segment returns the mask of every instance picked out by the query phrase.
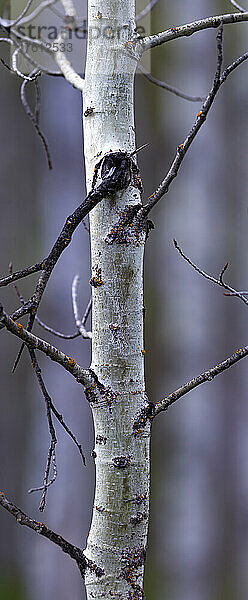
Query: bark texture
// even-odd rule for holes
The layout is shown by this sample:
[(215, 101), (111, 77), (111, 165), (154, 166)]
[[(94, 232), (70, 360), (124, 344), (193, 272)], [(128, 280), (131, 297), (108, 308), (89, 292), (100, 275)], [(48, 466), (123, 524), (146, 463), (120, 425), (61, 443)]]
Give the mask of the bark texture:
[[(141, 202), (137, 180), (135, 176), (127, 189), (108, 196), (92, 211), (90, 218), (93, 304), (92, 343), (92, 369), (97, 377), (95, 389), (89, 390), (94, 419), (95, 433), (96, 488), (92, 522), (85, 555), (102, 569), (101, 578), (93, 572), (86, 575), (86, 587), (89, 600), (93, 598), (139, 599), (143, 597), (143, 577), (147, 532), (149, 504), (149, 453), (150, 423), (140, 427), (137, 418), (148, 406), (145, 391), (144, 370), (143, 313), (143, 260), (145, 233), (135, 220), (135, 214)], [(120, 151), (130, 153), (135, 149), (133, 87), (136, 61), (126, 48), (125, 43), (135, 28), (134, 13), (134, 0), (90, 0), (88, 4), (89, 35), (84, 93), (84, 139), (88, 192), (91, 188), (95, 166), (106, 153)]]

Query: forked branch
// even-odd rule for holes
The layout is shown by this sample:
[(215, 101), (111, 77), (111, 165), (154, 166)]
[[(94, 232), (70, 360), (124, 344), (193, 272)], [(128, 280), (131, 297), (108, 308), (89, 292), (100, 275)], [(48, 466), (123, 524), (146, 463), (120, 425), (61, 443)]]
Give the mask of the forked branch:
[(236, 290), (229, 285), (224, 282), (223, 277), (228, 267), (229, 262), (226, 262), (224, 266), (221, 270), (218, 279), (208, 274), (201, 269), (187, 256), (185, 254), (180, 247), (174, 238), (174, 244), (179, 253), (185, 261), (189, 263), (192, 268), (202, 276), (216, 285), (223, 288), (230, 293), (225, 295), (235, 296), (239, 298), (248, 306), (248, 300), (245, 296), (245, 293), (240, 292)]

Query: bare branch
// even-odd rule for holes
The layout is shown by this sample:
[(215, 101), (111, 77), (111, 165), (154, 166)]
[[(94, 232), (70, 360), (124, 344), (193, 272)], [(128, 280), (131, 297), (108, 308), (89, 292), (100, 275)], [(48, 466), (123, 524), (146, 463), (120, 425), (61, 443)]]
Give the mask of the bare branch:
[(199, 31), (209, 28), (215, 28), (219, 27), (221, 23), (228, 24), (243, 22), (248, 20), (248, 10), (247, 12), (220, 15), (207, 18), (177, 27), (173, 27), (163, 32), (150, 36), (144, 38), (138, 42), (141, 46), (142, 50), (145, 51), (169, 41), (185, 36), (190, 36)]
[(139, 64), (138, 68), (147, 79), (156, 85), (172, 93), (177, 96), (182, 98), (188, 101), (195, 102), (204, 101), (205, 97), (189, 95), (174, 87), (162, 81), (161, 81), (154, 77), (149, 73), (140, 65)]
[(203, 104), (201, 109), (197, 115), (194, 123), (183, 143), (179, 144), (176, 155), (167, 174), (155, 192), (150, 196), (149, 201), (140, 211), (140, 216), (147, 216), (151, 210), (169, 189), (172, 182), (176, 177), (180, 167), (186, 154), (199, 131), (206, 119), (220, 86), (224, 83), (231, 72), (246, 60), (248, 59), (248, 52), (246, 52), (225, 69), (221, 76), (221, 69), (223, 58), (222, 40), (223, 32), (223, 24), (219, 29), (217, 36), (217, 66), (212, 87)]
[(26, 14), (28, 11), (33, 1), (34, 0), (28, 0), (27, 4), (26, 5), (21, 13), (16, 20), (12, 21), (10, 27), (17, 25)]
[(178, 251), (182, 258), (188, 262), (193, 269), (206, 279), (219, 286), (227, 290), (232, 295), (234, 295), (239, 298), (248, 306), (248, 299), (240, 292), (239, 292), (227, 284), (223, 280), (223, 276), (228, 266), (228, 261), (224, 266), (221, 271), (218, 279), (206, 273), (192, 262), (190, 258), (186, 256), (178, 244), (176, 240), (174, 240), (175, 247)]
[(6, 26), (11, 27), (15, 26), (18, 22), (20, 24), (18, 25), (23, 25), (33, 20), (47, 8), (49, 8), (59, 0), (45, 0), (39, 4), (30, 14), (26, 16), (22, 15), (18, 17), (18, 21), (15, 22), (13, 21), (6, 21)]
[(91, 339), (92, 337), (92, 333), (88, 331), (88, 333), (86, 330), (83, 323), (82, 324), (82, 320), (80, 317), (78, 303), (78, 287), (80, 280), (80, 279), (79, 275), (75, 275), (75, 276), (72, 283), (72, 300), (74, 316), (76, 326), (82, 337)]
[[(60, 50), (60, 46), (64, 43), (65, 39), (65, 25), (63, 28), (63, 32), (59, 34), (58, 38), (55, 42), (58, 46), (58, 50), (54, 54), (54, 58), (59, 68), (67, 82), (71, 84), (74, 88), (82, 92), (84, 88), (84, 79), (74, 70), (70, 61), (66, 56), (65, 52)], [(66, 27), (73, 30), (77, 26), (75, 20), (72, 16), (70, 25), (66, 22)]]
[(34, 273), (41, 271), (44, 266), (44, 261), (37, 263), (27, 268), (20, 271), (18, 271), (4, 278), (0, 279), (0, 287), (3, 287), (8, 285), (18, 280), (26, 277)]
[(16, 520), (20, 525), (24, 525), (41, 535), (47, 538), (61, 548), (63, 552), (67, 554), (76, 561), (83, 577), (84, 576), (86, 568), (93, 568), (92, 563), (88, 561), (79, 547), (73, 545), (69, 542), (42, 523), (28, 517), (22, 510), (7, 499), (2, 491), (0, 493), (0, 505), (8, 511)]
[[(34, 352), (32, 350), (30, 353), (31, 357), (32, 365), (34, 369), (40, 388), (45, 399), (46, 405), (49, 411), (48, 417), (49, 423), (49, 428), (51, 435), (52, 442), (56, 443), (56, 436), (52, 426), (51, 417), (50, 411), (52, 411), (59, 422), (66, 432), (71, 438), (77, 447), (81, 456), (84, 466), (85, 464), (85, 457), (83, 453), (81, 444), (77, 441), (76, 437), (65, 422), (62, 414), (59, 413), (54, 404), (51, 397), (48, 392), (45, 385), (39, 365)], [(49, 485), (52, 483), (50, 481)], [(38, 489), (43, 489), (42, 487)]]
[(68, 334), (68, 335), (58, 331), (47, 325), (42, 321), (41, 321), (37, 315), (36, 315), (35, 319), (38, 324), (46, 331), (62, 339), (75, 339), (75, 338), (80, 336), (80, 332), (78, 331), (77, 331), (72, 334)]
[(239, 349), (232, 355), (228, 358), (222, 362), (211, 368), (200, 375), (194, 378), (179, 388), (174, 392), (170, 394), (165, 398), (159, 402), (155, 404), (154, 413), (154, 417), (162, 411), (166, 410), (180, 398), (196, 387), (206, 382), (211, 381), (215, 377), (229, 368), (248, 355), (248, 346), (244, 347)]
[(14, 72), (20, 77), (26, 81), (34, 81), (40, 74), (40, 72), (35, 71), (34, 75), (32, 75), (28, 76), (22, 73), (18, 67), (18, 56), (21, 50), (21, 48), (19, 47), (17, 48), (16, 48), (12, 55), (12, 67)]
[[(27, 115), (33, 124), (36, 131), (42, 142), (46, 155), (49, 169), (52, 170), (52, 163), (47, 141), (40, 128), (39, 123), (39, 105), (37, 108), (37, 101), (36, 104), (35, 115), (32, 111), (28, 103), (26, 96), (26, 86), (30, 80), (30, 78), (25, 80), (22, 85), (20, 93), (21, 95), (21, 100), (27, 114)], [(41, 74), (38, 72), (38, 74), (36, 70), (37, 76)], [(37, 87), (36, 89), (36, 99), (37, 97)]]
[[(46, 499), (48, 487), (54, 483), (57, 477), (57, 473), (56, 456), (55, 451), (54, 442), (51, 442), (49, 448), (46, 466), (44, 478), (43, 485), (40, 487), (33, 488), (28, 490), (29, 494), (34, 492), (41, 491), (43, 492), (39, 507), (39, 511), (43, 512), (46, 504)], [(53, 468), (54, 472), (51, 480), (48, 481), (51, 464), (51, 460), (53, 463)]]
[[(54, 71), (49, 71), (36, 63), (24, 50), (26, 58), (34, 65), (41, 67), (41, 70), (51, 75), (63, 75), (68, 82), (74, 87), (82, 92), (83, 91), (84, 81), (82, 77), (74, 70), (69, 60), (66, 56), (65, 52), (60, 49), (62, 43), (64, 46), (65, 38), (65, 30), (68, 29), (68, 34), (77, 27), (76, 14), (72, 0), (61, 0), (65, 11), (64, 22), (62, 29), (54, 43), (54, 48), (56, 45), (56, 51), (51, 48), (49, 43), (48, 45), (45, 40), (31, 38), (28, 36), (21, 33), (20, 29), (15, 29), (14, 26), (17, 22), (23, 24), (29, 21), (37, 15), (37, 9), (26, 18), (22, 14), (16, 22), (0, 20), (0, 25), (13, 36), (15, 37), (15, 41), (20, 40), (34, 44), (44, 50), (49, 54), (53, 56), (59, 67), (59, 72)], [(28, 76), (23, 75), (18, 68), (17, 63), (17, 56), (21, 48), (18, 44), (18, 48), (15, 52), (12, 58), (13, 62), (13, 68), (17, 74), (25, 79), (30, 80)], [(39, 13), (47, 7), (51, 7), (52, 2), (44, 2), (40, 8)], [(25, 15), (32, 1), (33, 0), (29, 0), (28, 4), (25, 10)]]
[[(96, 166), (93, 179), (92, 189), (81, 205), (67, 219), (64, 226), (50, 252), (48, 256), (42, 263), (42, 270), (33, 295), (23, 306), (18, 309), (9, 318), (5, 313), (5, 317), (12, 323), (26, 314), (29, 314), (29, 319), (26, 331), (27, 336), (31, 332), (40, 303), (52, 272), (57, 262), (65, 248), (69, 245), (75, 230), (84, 217), (105, 197), (127, 188), (130, 182), (130, 178), (125, 171), (131, 169), (132, 159), (126, 152), (115, 152), (110, 154), (113, 166), (111, 169), (103, 170), (104, 165), (106, 160), (108, 160), (109, 154), (106, 154)], [(24, 347), (23, 343), (15, 362), (14, 369), (16, 368)], [(101, 167), (101, 182), (96, 186), (97, 173)], [(5, 326), (3, 317), (0, 323), (0, 329)], [(28, 338), (26, 338), (25, 343), (29, 344)], [(12, 332), (17, 334), (15, 328)], [(8, 329), (11, 331), (10, 324)], [(120, 168), (120, 160), (122, 165)]]
[(6, 329), (18, 337), (30, 348), (39, 350), (48, 356), (54, 361), (63, 366), (67, 371), (71, 373), (78, 382), (85, 386), (91, 384), (92, 380), (88, 370), (83, 369), (80, 365), (77, 364), (75, 360), (67, 355), (44, 340), (27, 331), (20, 323), (15, 323), (4, 311), (2, 305), (0, 305), (0, 321)]
[[(48, 426), (51, 439), (47, 460), (45, 472), (44, 477), (43, 486), (35, 488), (29, 490), (29, 493), (39, 491), (43, 492), (39, 507), (39, 510), (42, 512), (45, 508), (47, 491), (49, 486), (55, 482), (57, 475), (56, 457), (55, 450), (56, 445), (57, 441), (55, 429), (53, 423), (51, 411), (51, 399), (47, 391), (41, 374), (41, 370), (38, 364), (35, 354), (34, 350), (29, 349), (31, 359), (31, 363), (34, 369), (38, 382), (40, 388), (45, 401), (46, 406)], [(51, 464), (51, 460), (53, 463), (53, 476), (49, 482), (49, 476)]]
[[(62, 253), (71, 241), (73, 233), (86, 215), (107, 195), (115, 193), (121, 189), (124, 189), (129, 184), (123, 183), (122, 175), (117, 162), (117, 165), (111, 169), (111, 173), (107, 172), (102, 178), (101, 183), (95, 188), (93, 188), (85, 199), (72, 214), (68, 216), (62, 229), (47, 258), (42, 263), (42, 268), (40, 276), (38, 280), (34, 294), (26, 304), (14, 312), (11, 316), (14, 321), (26, 314), (31, 314), (31, 327), (33, 322), (51, 274)], [(14, 275), (7, 277), (9, 283), (11, 278), (13, 280)], [(113, 152), (111, 156), (113, 161), (115, 160)], [(105, 157), (102, 163), (104, 164)]]
[(235, 7), (242, 12), (246, 12), (244, 8), (243, 8), (234, 0), (229, 0), (232, 4)]
[(87, 308), (86, 306), (85, 312), (82, 318), (82, 323), (84, 326), (90, 313), (92, 308), (92, 298), (91, 298), (88, 303)]
[[(23, 51), (20, 45), (17, 41), (14, 41), (10, 38), (0, 38), (0, 42), (4, 42), (8, 43), (16, 48), (12, 56), (12, 66), (8, 65), (0, 56), (1, 63), (10, 71), (22, 79), (29, 81), (35, 81), (40, 73), (36, 70), (28, 76), (24, 75), (19, 69), (17, 65), (17, 60), (19, 52), (20, 52), (33, 64), (35, 63), (36, 68), (41, 66), (30, 58), (28, 54)], [(48, 75), (50, 73), (47, 71)]]
[(148, 4), (136, 17), (136, 22), (138, 22), (140, 20), (150, 12), (153, 7), (157, 2), (159, 0), (151, 0)]

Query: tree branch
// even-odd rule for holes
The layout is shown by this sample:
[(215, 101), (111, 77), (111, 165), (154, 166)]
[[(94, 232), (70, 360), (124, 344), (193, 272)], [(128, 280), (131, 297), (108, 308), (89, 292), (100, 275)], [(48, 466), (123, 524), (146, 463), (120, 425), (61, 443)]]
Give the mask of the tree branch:
[(227, 359), (194, 378), (182, 386), (162, 400), (155, 404), (153, 415), (156, 416), (162, 411), (166, 410), (180, 398), (192, 390), (196, 387), (206, 382), (211, 381), (215, 377), (229, 368), (248, 355), (248, 346), (239, 349), (232, 355)]
[(77, 364), (75, 360), (65, 354), (61, 351), (44, 340), (31, 333), (19, 323), (15, 323), (4, 311), (2, 306), (0, 303), (0, 321), (6, 329), (18, 337), (30, 348), (39, 350), (45, 354), (54, 361), (64, 367), (67, 371), (71, 373), (76, 380), (84, 386), (89, 386), (92, 382), (92, 377), (89, 371)]
[[(73, 233), (82, 220), (104, 197), (114, 194), (125, 189), (129, 186), (131, 179), (131, 172), (133, 163), (132, 157), (125, 152), (118, 151), (106, 154), (96, 166), (93, 179), (92, 189), (81, 205), (67, 219), (59, 235), (48, 256), (42, 263), (42, 270), (36, 286), (35, 292), (29, 300), (12, 314), (10, 320), (12, 324), (18, 319), (29, 313), (29, 318), (26, 333), (31, 331), (34, 323), (36, 314), (51, 274), (59, 258), (64, 250), (69, 244), (72, 238)], [(18, 363), (24, 346), (22, 345), (14, 366), (14, 371)], [(101, 168), (101, 181), (97, 185), (98, 173)], [(0, 329), (4, 326), (3, 319), (0, 325)]]
[(239, 292), (224, 282), (223, 279), (224, 274), (228, 266), (228, 261), (224, 266), (221, 271), (218, 279), (206, 273), (191, 261), (191, 259), (185, 255), (175, 239), (174, 238), (174, 243), (175, 247), (184, 260), (188, 262), (192, 268), (196, 271), (206, 279), (210, 281), (216, 285), (221, 287), (227, 290), (230, 294), (239, 298), (248, 306), (248, 300), (242, 292)]
[(151, 0), (148, 4), (141, 12), (137, 14), (135, 19), (137, 23), (140, 20), (149, 13), (155, 4), (156, 4), (158, 0)]
[(46, 388), (38, 362), (35, 356), (35, 353), (31, 351), (31, 355), (32, 365), (35, 371), (36, 376), (41, 390), (46, 402), (46, 405), (49, 405), (50, 408), (59, 422), (66, 432), (71, 438), (77, 447), (81, 456), (83, 464), (85, 465), (85, 457), (83, 453), (81, 444), (77, 440), (74, 434), (69, 428), (63, 419), (63, 415), (59, 413), (54, 404), (51, 397), (48, 392)]
[(74, 317), (76, 326), (81, 336), (86, 339), (90, 339), (92, 338), (92, 334), (90, 331), (86, 331), (86, 330), (83, 323), (79, 313), (78, 300), (78, 287), (80, 279), (79, 275), (75, 275), (75, 276), (72, 283), (72, 300)]
[[(34, 350), (29, 348), (29, 351), (31, 359), (31, 363), (34, 369), (46, 406), (48, 426), (51, 439), (47, 460), (44, 477), (43, 486), (30, 489), (28, 493), (32, 493), (38, 491), (42, 491), (42, 497), (40, 502), (39, 509), (42, 512), (45, 508), (47, 492), (48, 488), (54, 483), (57, 477), (57, 472), (56, 457), (55, 448), (57, 443), (57, 439), (55, 429), (53, 423), (51, 406), (52, 402), (50, 397), (47, 391), (41, 374), (41, 370), (38, 364), (35, 354)], [(49, 476), (51, 465), (51, 460), (53, 463), (53, 476), (49, 482)]]
[(80, 332), (78, 331), (76, 331), (72, 334), (65, 334), (54, 329), (46, 324), (36, 315), (35, 320), (38, 324), (41, 327), (46, 331), (53, 334), (53, 335), (62, 339), (66, 339), (69, 340), (74, 339), (80, 336)]
[(235, 7), (240, 11), (244, 13), (245, 12), (246, 12), (244, 8), (239, 5), (235, 0), (230, 0), (230, 1), (234, 7)]
[(142, 65), (140, 65), (137, 67), (148, 80), (158, 86), (172, 93), (177, 96), (182, 98), (188, 101), (195, 102), (203, 101), (206, 97), (195, 96), (189, 95), (174, 87), (164, 82), (159, 80), (146, 71)]
[(61, 548), (61, 550), (75, 560), (80, 570), (82, 576), (84, 576), (87, 567), (92, 568), (90, 563), (84, 555), (82, 550), (78, 547), (73, 545), (69, 542), (42, 523), (30, 518), (19, 508), (6, 498), (3, 492), (0, 492), (0, 505), (8, 511), (16, 520), (21, 525), (25, 525), (40, 535), (45, 537)]
[(197, 115), (194, 123), (183, 143), (178, 146), (176, 155), (167, 174), (155, 192), (150, 196), (149, 201), (141, 210), (138, 214), (142, 217), (147, 216), (151, 210), (169, 189), (172, 182), (176, 177), (180, 167), (186, 154), (199, 131), (206, 119), (220, 86), (225, 82), (230, 73), (246, 60), (248, 59), (248, 52), (246, 52), (225, 69), (221, 76), (221, 69), (223, 58), (223, 50), (222, 46), (223, 34), (223, 25), (221, 25), (216, 38), (217, 42), (217, 66), (212, 87), (201, 108)]
[[(25, 110), (35, 129), (42, 142), (46, 155), (49, 169), (52, 170), (52, 163), (47, 141), (39, 126), (39, 108), (34, 115), (28, 103), (26, 96), (26, 87), (30, 80), (25, 79), (21, 86), (21, 90), (20, 92), (21, 96), (21, 100)], [(32, 71), (32, 74), (37, 73), (37, 77), (42, 74), (36, 71)], [(37, 78), (35, 82), (37, 85)]]
[(34, 273), (41, 271), (44, 266), (44, 261), (35, 264), (29, 267), (19, 271), (15, 272), (8, 276), (4, 278), (0, 279), (0, 287), (4, 287), (18, 280), (26, 277)]
[(210, 28), (215, 28), (219, 27), (221, 23), (225, 24), (240, 23), (238, 22), (248, 21), (248, 10), (247, 12), (220, 15), (214, 16), (177, 27), (173, 27), (163, 32), (150, 36), (148, 36), (138, 41), (143, 51), (159, 46), (166, 42), (185, 36), (190, 36), (199, 31)]

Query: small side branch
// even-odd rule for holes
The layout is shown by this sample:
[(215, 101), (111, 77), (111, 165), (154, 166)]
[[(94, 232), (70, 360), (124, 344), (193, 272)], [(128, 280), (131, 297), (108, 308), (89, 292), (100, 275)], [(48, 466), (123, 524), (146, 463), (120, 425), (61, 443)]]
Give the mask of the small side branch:
[(148, 14), (158, 1), (159, 0), (151, 0), (143, 10), (139, 13), (137, 15), (135, 21), (136, 19), (136, 22), (140, 21), (142, 18)]
[[(20, 94), (21, 96), (21, 100), (25, 110), (35, 129), (42, 142), (46, 155), (49, 169), (52, 170), (52, 163), (47, 141), (45, 137), (40, 128), (39, 121), (39, 88), (37, 88), (37, 79), (35, 80), (36, 88), (36, 99), (37, 101), (37, 93), (38, 95), (38, 105), (36, 101), (36, 108), (34, 113), (33, 113), (28, 103), (26, 96), (26, 87), (30, 79), (26, 80), (22, 83)], [(40, 75), (36, 70), (31, 73), (37, 73), (37, 76)]]
[(224, 274), (228, 267), (228, 261), (224, 266), (221, 271), (218, 279), (208, 274), (201, 269), (196, 265), (192, 261), (182, 250), (174, 238), (174, 243), (175, 247), (184, 260), (189, 263), (192, 268), (202, 276), (216, 285), (223, 288), (228, 291), (231, 295), (240, 298), (248, 306), (248, 300), (242, 292), (239, 292), (224, 282), (223, 278)]
[(41, 390), (45, 400), (48, 411), (48, 415), (49, 429), (51, 436), (52, 441), (56, 442), (56, 437), (54, 428), (51, 419), (51, 411), (53, 413), (61, 425), (67, 433), (71, 438), (77, 447), (81, 456), (84, 466), (85, 464), (85, 457), (83, 453), (81, 444), (77, 440), (75, 436), (64, 421), (63, 416), (59, 413), (54, 404), (51, 397), (48, 392), (45, 385), (42, 375), (40, 367), (33, 351), (30, 351), (31, 358), (33, 367)]
[(64, 367), (67, 371), (71, 373), (76, 380), (83, 385), (87, 386), (91, 384), (92, 378), (89, 371), (84, 369), (78, 365), (74, 359), (68, 356), (61, 351), (42, 339), (37, 337), (26, 329), (19, 323), (14, 322), (4, 311), (2, 306), (0, 304), (0, 321), (6, 329), (22, 340), (24, 344), (33, 349), (38, 349), (54, 361)]
[(80, 279), (79, 275), (75, 275), (75, 276), (72, 283), (72, 300), (74, 317), (76, 326), (80, 334), (83, 338), (87, 338), (91, 339), (92, 338), (92, 334), (90, 331), (86, 331), (83, 321), (80, 316), (78, 302), (78, 287)]
[(26, 277), (34, 273), (41, 271), (44, 267), (44, 261), (35, 264), (29, 267), (19, 271), (15, 272), (8, 276), (4, 278), (0, 279), (0, 287), (3, 287), (8, 285), (18, 280)]
[(204, 101), (205, 97), (199, 96), (194, 96), (187, 94), (173, 86), (170, 85), (162, 81), (161, 81), (154, 77), (149, 73), (140, 65), (139, 65), (137, 70), (141, 71), (144, 76), (152, 83), (164, 89), (181, 98), (191, 102), (195, 102)]
[(75, 546), (59, 535), (42, 523), (30, 518), (19, 508), (7, 499), (3, 492), (0, 492), (0, 505), (8, 511), (16, 520), (20, 525), (24, 525), (41, 535), (45, 537), (61, 548), (61, 550), (75, 560), (80, 570), (82, 576), (84, 576), (86, 569), (89, 565), (89, 562), (84, 555), (82, 550), (79, 547)]
[(225, 371), (245, 357), (248, 356), (248, 346), (238, 349), (235, 353), (225, 360), (189, 381), (175, 391), (159, 402), (155, 404), (154, 412), (154, 416), (158, 415), (162, 411), (166, 410), (180, 398), (192, 390), (196, 387), (206, 382), (212, 381), (214, 377)]
[[(52, 405), (51, 399), (48, 393), (41, 374), (41, 370), (38, 364), (35, 354), (34, 350), (30, 349), (29, 350), (32, 365), (34, 369), (38, 382), (42, 394), (45, 401), (47, 416), (48, 426), (51, 439), (47, 460), (43, 484), (41, 487), (30, 489), (29, 492), (30, 493), (38, 491), (42, 491), (42, 497), (40, 502), (39, 509), (41, 512), (44, 510), (46, 503), (46, 498), (48, 489), (55, 481), (57, 476), (57, 472), (56, 457), (55, 449), (57, 442), (56, 434), (52, 418), (51, 403)], [(51, 465), (53, 462), (53, 476), (49, 482), (49, 476)]]
[(159, 46), (169, 41), (185, 36), (190, 36), (199, 31), (210, 28), (215, 28), (219, 27), (221, 23), (226, 24), (232, 24), (247, 21), (248, 19), (248, 11), (237, 13), (220, 15), (207, 18), (177, 27), (173, 27), (161, 33), (143, 38), (141, 42), (143, 51)]
[(246, 12), (245, 9), (234, 0), (230, 0), (231, 4), (241, 12), (243, 13)]
[(65, 334), (56, 330), (53, 328), (44, 323), (40, 318), (36, 316), (35, 319), (35, 320), (39, 325), (41, 327), (46, 331), (54, 335), (54, 336), (58, 337), (62, 339), (75, 339), (75, 338), (80, 336), (80, 332), (76, 331), (72, 334)]

